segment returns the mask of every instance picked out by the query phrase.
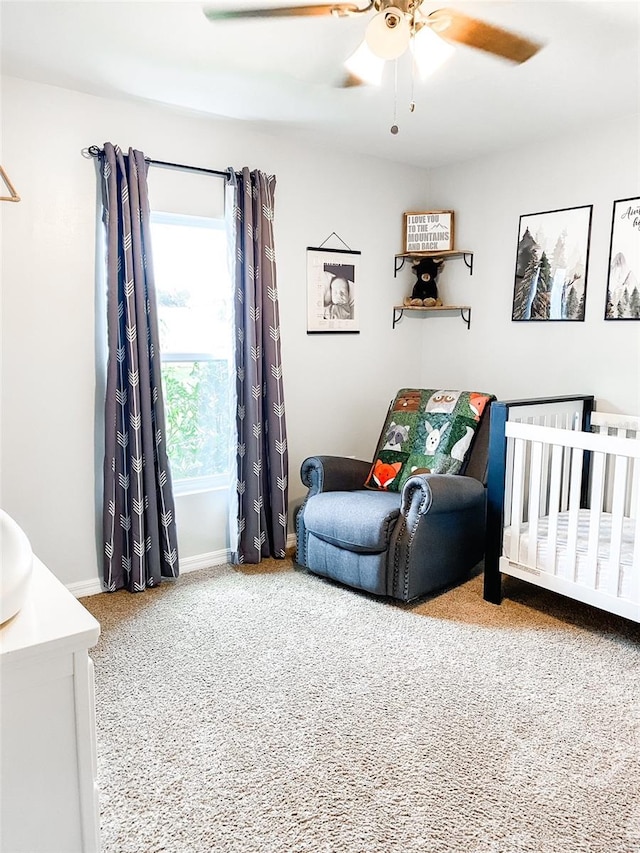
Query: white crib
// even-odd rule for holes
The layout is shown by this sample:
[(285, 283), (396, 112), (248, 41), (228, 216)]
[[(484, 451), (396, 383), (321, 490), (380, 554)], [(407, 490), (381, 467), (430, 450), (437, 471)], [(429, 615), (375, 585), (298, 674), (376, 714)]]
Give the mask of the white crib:
[(501, 599), (501, 574), (514, 576), (630, 619), (640, 622), (640, 417), (593, 412), (593, 397), (569, 397), (499, 403), (492, 405), (488, 491), (488, 527), (485, 566), (485, 598), (498, 604)]

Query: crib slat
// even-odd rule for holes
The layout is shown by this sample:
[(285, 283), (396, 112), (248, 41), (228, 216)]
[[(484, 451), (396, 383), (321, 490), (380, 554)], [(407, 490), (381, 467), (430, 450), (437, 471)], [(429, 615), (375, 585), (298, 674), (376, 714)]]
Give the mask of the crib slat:
[(606, 454), (594, 451), (592, 458), (592, 473), (590, 497), (589, 537), (588, 542), (587, 567), (587, 585), (594, 589), (598, 586), (598, 548), (604, 496), (605, 468)]
[(573, 448), (570, 457), (570, 466), (571, 470), (569, 488), (568, 536), (567, 541), (567, 557), (568, 575), (574, 582), (577, 578), (577, 565), (576, 561), (578, 534), (578, 530), (582, 469), (583, 449)]
[(528, 565), (533, 566), (537, 565), (538, 532), (540, 512), (540, 500), (542, 469), (542, 442), (533, 442), (531, 450), (531, 463), (529, 471), (529, 493), (528, 516), (529, 520), (528, 537)]
[(540, 490), (541, 494), (540, 515), (544, 516), (548, 515), (549, 509), (549, 485), (550, 463), (551, 445), (547, 442), (542, 442), (542, 462), (541, 485)]
[(608, 585), (608, 592), (617, 597), (620, 591), (621, 571), (620, 560), (622, 541), (622, 537), (627, 479), (627, 457), (616, 455), (615, 460), (612, 506), (611, 511), (612, 515), (611, 524), (611, 540), (609, 560)]
[[(634, 483), (635, 478), (634, 473), (637, 474), (634, 470), (634, 460), (629, 460), (632, 467), (628, 477), (624, 510), (624, 515), (628, 517), (633, 517), (631, 510), (633, 505), (634, 491), (634, 486), (637, 487), (637, 483)], [(625, 439), (635, 437), (635, 431), (622, 426), (615, 429), (614, 433), (617, 437)]]
[(640, 621), (640, 494), (636, 496), (635, 515), (634, 547), (631, 572), (632, 571), (630, 587), (630, 596), (631, 600), (637, 603), (639, 608), (638, 621)]
[(640, 499), (640, 461), (637, 459), (630, 459), (629, 463), (631, 467), (630, 475), (631, 486), (629, 500), (629, 517), (636, 518), (638, 514), (637, 509)]
[(521, 439), (516, 439), (514, 443), (512, 494), (511, 525), (510, 532), (510, 550), (509, 557), (512, 561), (520, 562), (520, 555), (519, 551), (523, 506), (525, 442)]
[(567, 451), (564, 456), (563, 465), (560, 511), (567, 511), (569, 500), (569, 493), (571, 457), (570, 453)]
[(558, 445), (553, 445), (551, 453), (551, 472), (549, 502), (549, 516), (547, 550), (547, 569), (550, 574), (556, 574), (557, 542), (558, 521), (560, 494), (563, 448)]
[(505, 502), (503, 523), (505, 527), (510, 527), (512, 522), (512, 512), (513, 484), (512, 480), (513, 468), (513, 463), (514, 441), (512, 438), (507, 438), (506, 458), (505, 467)]
[[(542, 470), (540, 491), (541, 499), (539, 512), (540, 516), (546, 516), (548, 513), (548, 484), (550, 447), (546, 442), (542, 444)], [(544, 415), (543, 422), (545, 426), (552, 427), (555, 425), (555, 416), (551, 413)]]

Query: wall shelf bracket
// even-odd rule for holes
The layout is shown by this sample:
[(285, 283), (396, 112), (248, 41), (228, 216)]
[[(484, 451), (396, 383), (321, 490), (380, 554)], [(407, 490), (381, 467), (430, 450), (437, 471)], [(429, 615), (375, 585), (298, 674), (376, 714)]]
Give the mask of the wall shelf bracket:
[(398, 272), (402, 269), (408, 257), (404, 256), (396, 255), (394, 259), (394, 278), (396, 277)]
[(396, 324), (402, 317), (404, 313), (404, 308), (394, 306), (393, 310), (393, 314), (392, 329), (395, 329)]

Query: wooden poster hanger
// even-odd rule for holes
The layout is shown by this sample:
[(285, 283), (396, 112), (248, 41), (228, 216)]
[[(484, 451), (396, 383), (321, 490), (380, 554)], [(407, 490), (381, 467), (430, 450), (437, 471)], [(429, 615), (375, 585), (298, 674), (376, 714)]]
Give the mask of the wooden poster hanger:
[(18, 195), (9, 178), (2, 166), (0, 164), (0, 176), (4, 184), (8, 190), (10, 194), (9, 196), (0, 196), (0, 201), (18, 202), (21, 200), (19, 195)]

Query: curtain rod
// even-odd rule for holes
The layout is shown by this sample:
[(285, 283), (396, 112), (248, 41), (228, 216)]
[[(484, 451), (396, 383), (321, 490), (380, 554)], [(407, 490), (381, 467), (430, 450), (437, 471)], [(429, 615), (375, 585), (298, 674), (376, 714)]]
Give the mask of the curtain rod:
[[(202, 167), (193, 166), (163, 161), (145, 157), (147, 164), (170, 168), (213, 175), (226, 178), (230, 178), (230, 170), (221, 171), (209, 169)], [(99, 157), (104, 154), (104, 150), (95, 145), (91, 145), (86, 150), (91, 157)]]

